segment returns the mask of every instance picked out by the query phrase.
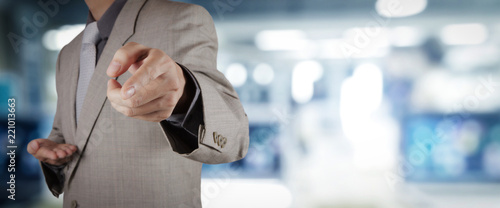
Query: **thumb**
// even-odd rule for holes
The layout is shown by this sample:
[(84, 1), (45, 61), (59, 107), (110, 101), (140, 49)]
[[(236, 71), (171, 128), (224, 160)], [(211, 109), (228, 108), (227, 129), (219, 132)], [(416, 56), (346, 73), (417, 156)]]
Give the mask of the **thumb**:
[(40, 146), (38, 140), (33, 140), (27, 145), (27, 149), (28, 153), (32, 154), (32, 155), (36, 154), (36, 153), (38, 150)]

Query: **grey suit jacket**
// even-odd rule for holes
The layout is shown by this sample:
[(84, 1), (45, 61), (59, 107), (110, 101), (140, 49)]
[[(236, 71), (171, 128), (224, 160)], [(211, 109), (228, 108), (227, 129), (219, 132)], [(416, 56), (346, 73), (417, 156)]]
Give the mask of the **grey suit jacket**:
[[(61, 176), (42, 166), (48, 187), (56, 197), (64, 191), (64, 207), (201, 207), (200, 196), (200, 178), (202, 163), (224, 163), (239, 160), (245, 156), (249, 143), (248, 120), (236, 93), (230, 84), (216, 68), (217, 44), (216, 32), (211, 18), (208, 12), (200, 6), (163, 0), (129, 0), (121, 11), (93, 74), (77, 126), (75, 112), (75, 103), (82, 33), (65, 46), (59, 54), (56, 72), (56, 85), (58, 97), (56, 113), (52, 130), (48, 138), (59, 143), (75, 144), (79, 151), (63, 169), (64, 181), (60, 182)], [(144, 121), (127, 117), (113, 109), (106, 97), (107, 79), (106, 70), (115, 52), (127, 42), (136, 42), (154, 48), (159, 48), (179, 63), (185, 66), (193, 75), (201, 90), (204, 124), (199, 126), (198, 137), (198, 147), (192, 152), (183, 138), (177, 135), (170, 129), (157, 123)], [(117, 78), (122, 85), (132, 74), (128, 72)]]

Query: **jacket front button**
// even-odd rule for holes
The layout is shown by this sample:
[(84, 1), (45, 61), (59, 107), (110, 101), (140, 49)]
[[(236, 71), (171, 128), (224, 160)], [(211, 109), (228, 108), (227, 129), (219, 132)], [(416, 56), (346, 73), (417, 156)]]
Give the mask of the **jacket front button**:
[(72, 200), (71, 203), (71, 208), (76, 208), (77, 206), (77, 201), (76, 200)]

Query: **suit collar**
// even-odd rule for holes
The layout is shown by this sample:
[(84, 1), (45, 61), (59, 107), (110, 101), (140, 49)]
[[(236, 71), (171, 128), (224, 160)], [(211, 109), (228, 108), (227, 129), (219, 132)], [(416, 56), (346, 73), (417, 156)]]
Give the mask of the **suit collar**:
[[(116, 51), (123, 46), (134, 33), (135, 29), (136, 20), (140, 11), (147, 0), (131, 0), (126, 3), (118, 16), (107, 43), (97, 64), (89, 85), (88, 92), (84, 100), (74, 138), (80, 154), (85, 153), (85, 150), (89, 144), (89, 140), (91, 132), (96, 131), (102, 131), (104, 127), (96, 126), (96, 122), (107, 98), (107, 81), (111, 78), (106, 75), (106, 71)], [(77, 155), (74, 162), (70, 163), (68, 180), (71, 180), (73, 169), (77, 166), (81, 155)], [(73, 49), (71, 52), (76, 56), (79, 57), (80, 48), (77, 50)], [(72, 91), (76, 92), (76, 83), (74, 83)], [(81, 37), (79, 40), (75, 39), (75, 41), (79, 41), (78, 45), (81, 45)], [(96, 143), (90, 143), (90, 145), (99, 145)], [(75, 119), (75, 113), (73, 113), (73, 119)], [(78, 61), (75, 66), (78, 68)], [(78, 77), (78, 73), (74, 76)], [(79, 71), (75, 69), (74, 71)]]

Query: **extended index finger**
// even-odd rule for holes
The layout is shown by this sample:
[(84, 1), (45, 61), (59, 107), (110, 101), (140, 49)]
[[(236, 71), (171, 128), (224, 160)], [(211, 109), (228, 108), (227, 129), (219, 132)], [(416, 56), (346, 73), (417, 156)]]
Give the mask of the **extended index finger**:
[(107, 70), (107, 75), (111, 77), (117, 77), (124, 73), (135, 63), (140, 61), (147, 55), (147, 51), (148, 47), (134, 42), (130, 42), (126, 44), (116, 52)]

